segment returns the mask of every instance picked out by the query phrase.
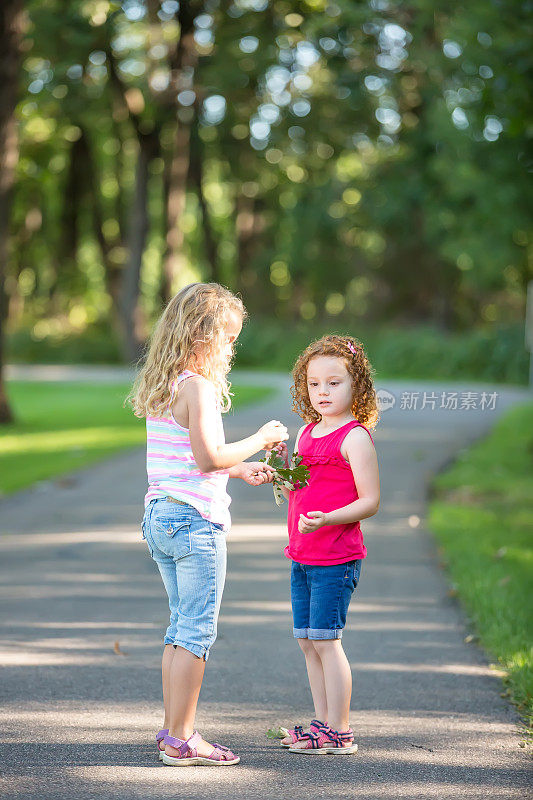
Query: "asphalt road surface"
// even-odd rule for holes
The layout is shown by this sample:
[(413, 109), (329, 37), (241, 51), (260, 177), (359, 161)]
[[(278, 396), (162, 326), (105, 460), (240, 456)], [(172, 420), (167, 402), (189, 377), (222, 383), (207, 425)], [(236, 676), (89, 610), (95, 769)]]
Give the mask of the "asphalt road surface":
[[(77, 798), (157, 798), (273, 800), (288, 798), (484, 798), (525, 798), (531, 781), (527, 752), (521, 748), (517, 714), (503, 697), (500, 675), (477, 645), (463, 641), (471, 628), (449, 590), (433, 539), (425, 524), (427, 488), (432, 475), (472, 441), (486, 433), (505, 408), (532, 397), (524, 389), (390, 382), (380, 387), (393, 395), (394, 406), (384, 411), (375, 436), (382, 483), (382, 504), (377, 516), (362, 523), (368, 552), (343, 639), (354, 677), (351, 721), (360, 750), (355, 756), (293, 756), (265, 736), (268, 726), (310, 721), (312, 709), (303, 658), (292, 636), (284, 511), (275, 507), (270, 486), (255, 489), (231, 480), (233, 528), (229, 538), (229, 567), (219, 626), (220, 637), (212, 650), (201, 695), (197, 725), (205, 738), (228, 745), (242, 757), (239, 767), (171, 769), (158, 763), (152, 735), (161, 726), (160, 655), (168, 609), (157, 569), (148, 555), (139, 530), (145, 484), (144, 453), (138, 448), (65, 479), (48, 482), (0, 501), (0, 549), (2, 609), (0, 633), (1, 695), (0, 793), (7, 798), (58, 800)], [(290, 411), (287, 377), (280, 375), (240, 375), (240, 379), (277, 387), (277, 395), (224, 419), (228, 441), (249, 433), (272, 417), (288, 422), (293, 436), (300, 422)], [(462, 410), (440, 409), (441, 392), (475, 393), (474, 407)], [(497, 395), (481, 410), (481, 392)]]

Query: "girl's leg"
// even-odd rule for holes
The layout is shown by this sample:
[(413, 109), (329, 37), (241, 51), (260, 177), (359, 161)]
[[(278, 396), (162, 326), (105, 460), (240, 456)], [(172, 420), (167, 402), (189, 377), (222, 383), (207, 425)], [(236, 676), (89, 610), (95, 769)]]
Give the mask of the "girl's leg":
[(164, 710), (164, 719), (162, 728), (167, 730), (169, 726), (170, 712), (171, 680), (170, 676), (171, 667), (175, 651), (173, 645), (168, 644), (164, 646), (162, 661), (162, 683)]
[[(209, 650), (216, 638), (217, 622), (224, 585), (226, 568), (226, 545), (225, 534), (217, 527), (205, 521), (199, 515), (190, 522), (190, 555), (176, 560), (175, 569), (179, 595), (175, 648), (169, 671), (169, 735), (182, 740), (188, 739), (194, 732), (197, 705)], [(210, 756), (214, 746), (202, 739), (195, 747), (200, 756)], [(169, 756), (176, 756), (177, 751), (167, 743), (165, 750)]]
[[(292, 560), (291, 569), (291, 601), (293, 617), (293, 634), (305, 656), (308, 675), (315, 708), (316, 718), (326, 721), (325, 694), (321, 672), (321, 664), (307, 636), (309, 624), (310, 593), (307, 579), (306, 566)], [(293, 742), (292, 737), (289, 735), (282, 740), (282, 744), (290, 746)]]
[(170, 668), (169, 680), (170, 686), (169, 721), (169, 735), (185, 740), (193, 734), (197, 705), (205, 669), (205, 660), (196, 656), (188, 650), (178, 646), (175, 650)]
[[(163, 655), (163, 689), (165, 708), (165, 719), (163, 727), (168, 728), (170, 735), (183, 740), (189, 739), (193, 732), (198, 700), (205, 668), (205, 660), (196, 656), (189, 651), (179, 646), (176, 649), (171, 645), (165, 647)], [(210, 756), (214, 746), (202, 739), (196, 746), (199, 756)], [(165, 749), (169, 755), (177, 755), (177, 750), (167, 744)]]
[(329, 724), (335, 731), (346, 731), (349, 727), (349, 717), (352, 686), (352, 676), (350, 666), (342, 646), (342, 639), (328, 639), (326, 640), (313, 640), (312, 644), (321, 662), (323, 672)]
[(324, 674), (321, 658), (315, 648), (313, 642), (308, 639), (298, 639), (298, 643), (304, 654), (306, 662), (306, 666), (315, 710), (315, 718), (324, 722), (328, 722), (328, 708), (325, 683)]
[[(324, 676), (321, 660), (313, 645), (313, 642), (306, 638), (298, 638), (298, 643), (305, 656), (306, 665), (308, 677), (312, 695), (316, 719), (327, 724), (328, 716), (328, 712)], [(282, 744), (293, 745), (292, 737), (289, 735), (282, 740)]]
[(311, 589), (310, 612), (310, 629), (308, 635), (321, 662), (323, 672), (329, 725), (335, 730), (342, 732), (348, 730), (352, 683), (351, 669), (343, 649), (341, 639), (337, 637), (345, 626), (348, 607), (354, 589), (358, 581), (360, 570), (360, 560), (337, 565), (308, 567)]

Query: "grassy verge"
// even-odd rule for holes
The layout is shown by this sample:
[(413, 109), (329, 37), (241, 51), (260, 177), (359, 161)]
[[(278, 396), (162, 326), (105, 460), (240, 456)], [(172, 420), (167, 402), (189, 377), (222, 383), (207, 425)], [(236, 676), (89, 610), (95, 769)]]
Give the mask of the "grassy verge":
[(435, 495), (430, 507), (430, 524), (441, 545), (454, 587), (475, 627), (480, 643), (506, 671), (505, 692), (516, 705), (531, 735), (533, 722), (533, 617), (531, 605), (533, 554), (533, 494), (531, 487), (533, 452), (533, 403), (514, 409), (501, 419), (489, 436), (464, 453), (450, 470), (438, 476), (434, 485)]
[[(0, 494), (7, 494), (29, 486), (37, 481), (53, 478), (75, 469), (89, 465), (122, 449), (142, 444), (145, 440), (145, 422), (136, 418), (130, 409), (122, 406), (129, 387), (127, 383), (104, 384), (92, 384), (77, 382), (48, 383), (13, 381), (8, 386), (9, 397), (16, 417), (16, 423), (1, 428), (0, 447)], [(254, 386), (234, 386), (234, 407), (238, 408), (247, 403), (266, 397), (272, 390)]]

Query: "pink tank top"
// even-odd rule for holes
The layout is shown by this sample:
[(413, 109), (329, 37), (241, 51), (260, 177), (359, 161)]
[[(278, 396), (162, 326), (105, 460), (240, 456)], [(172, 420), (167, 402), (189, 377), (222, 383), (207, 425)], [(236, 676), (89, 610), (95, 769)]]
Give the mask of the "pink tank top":
[(326, 513), (345, 506), (359, 498), (350, 465), (341, 453), (342, 442), (351, 429), (359, 426), (365, 429), (373, 442), (372, 436), (366, 427), (354, 420), (326, 435), (315, 439), (310, 435), (317, 422), (306, 426), (299, 439), (298, 452), (302, 459), (302, 463), (309, 467), (310, 475), (308, 486), (290, 492), (288, 516), (289, 545), (285, 549), (285, 555), (292, 560), (309, 565), (332, 565), (365, 558), (367, 553), (359, 521), (346, 524), (323, 526), (312, 533), (302, 534), (298, 531), (299, 514), (318, 510)]

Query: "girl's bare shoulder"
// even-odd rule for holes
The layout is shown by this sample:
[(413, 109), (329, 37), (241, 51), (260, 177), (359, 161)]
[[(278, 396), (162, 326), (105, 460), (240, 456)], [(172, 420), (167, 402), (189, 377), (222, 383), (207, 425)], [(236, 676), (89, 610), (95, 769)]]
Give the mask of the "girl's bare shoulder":
[(184, 427), (190, 428), (190, 419), (189, 412), (193, 412), (193, 417), (198, 413), (204, 409), (208, 412), (216, 410), (216, 394), (213, 384), (207, 379), (200, 375), (192, 375), (182, 382), (177, 388), (172, 409), (173, 416), (178, 423)]
[(294, 451), (297, 452), (298, 444), (301, 436), (306, 427), (307, 427), (308, 423), (306, 423), (300, 427), (296, 435), (295, 442)]
[(182, 397), (189, 398), (201, 398), (213, 396), (215, 395), (215, 388), (212, 382), (203, 376), (198, 374), (195, 374), (190, 376), (179, 385), (179, 393)]
[(358, 452), (363, 453), (374, 449), (374, 445), (368, 431), (363, 427), (359, 425), (350, 430), (345, 437), (341, 446), (341, 452), (344, 457), (348, 458), (349, 454)]

